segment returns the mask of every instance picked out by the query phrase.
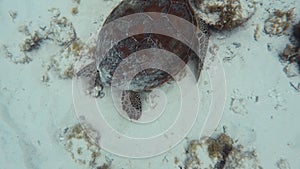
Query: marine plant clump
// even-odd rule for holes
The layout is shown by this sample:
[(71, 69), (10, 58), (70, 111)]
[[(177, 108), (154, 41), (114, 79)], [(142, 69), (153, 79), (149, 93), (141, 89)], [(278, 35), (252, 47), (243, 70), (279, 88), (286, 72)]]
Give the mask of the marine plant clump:
[(226, 0), (222, 1), (216, 0), (195, 0), (195, 6), (198, 10), (196, 12), (201, 19), (205, 21), (205, 23), (218, 30), (231, 30), (241, 25), (246, 21), (254, 14), (256, 10), (256, 6), (254, 1), (252, 0)]
[(230, 169), (234, 168), (245, 169), (250, 168), (257, 169), (261, 169), (261, 166), (259, 164), (258, 157), (255, 150), (247, 150), (240, 144), (236, 145), (232, 138), (228, 135), (224, 133), (219, 134), (215, 137), (211, 137), (206, 140), (202, 142), (198, 140), (192, 140), (188, 146), (187, 151), (187, 157), (185, 161), (185, 167), (183, 168), (189, 169), (193, 169), (195, 168), (200, 169), (204, 168), (215, 169)]
[(101, 153), (100, 154), (100, 150), (99, 141), (100, 137), (96, 130), (92, 129), (89, 125), (85, 124), (75, 124), (75, 125), (68, 127), (64, 129), (60, 136), (60, 140), (61, 140), (65, 148), (70, 154), (73, 160), (77, 163), (88, 166), (89, 167), (93, 167), (98, 166), (101, 161), (99, 161)]
[(280, 35), (286, 33), (289, 29), (293, 20), (294, 13), (294, 9), (293, 8), (286, 11), (279, 10), (277, 9), (269, 15), (269, 16), (265, 21), (264, 29), (265, 33), (269, 34), (270, 35)]

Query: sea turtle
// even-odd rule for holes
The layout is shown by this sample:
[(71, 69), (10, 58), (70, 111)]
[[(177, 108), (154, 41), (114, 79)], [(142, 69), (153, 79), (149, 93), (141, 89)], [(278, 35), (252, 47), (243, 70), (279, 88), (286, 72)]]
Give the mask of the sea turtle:
[[(204, 60), (203, 61), (204, 56), (200, 57), (186, 45), (179, 40), (171, 37), (160, 34), (148, 33), (142, 33), (124, 39), (113, 46), (105, 56), (101, 56), (102, 45), (101, 40), (103, 37), (99, 35), (98, 38), (95, 56), (96, 61), (85, 67), (76, 74), (80, 76), (84, 75), (90, 77), (94, 87), (110, 86), (115, 72), (121, 62), (127, 58), (130, 54), (144, 49), (155, 48), (166, 50), (175, 54), (182, 60), (184, 64), (189, 63), (193, 68), (193, 73), (198, 81)], [(122, 17), (137, 13), (154, 12), (158, 12), (162, 14), (168, 14), (183, 18), (199, 28), (208, 39), (208, 29), (204, 22), (198, 18), (196, 16), (189, 0), (122, 0), (118, 6), (116, 6), (104, 22), (103, 26)], [(135, 77), (130, 81), (130, 86), (127, 90), (123, 90), (121, 96), (122, 108), (127, 114), (130, 119), (138, 120), (141, 116), (142, 110), (141, 92), (148, 91), (163, 84), (173, 78), (172, 75), (176, 74), (183, 68), (182, 65), (172, 70), (172, 74), (156, 68), (150, 68), (143, 70), (133, 76)], [(204, 40), (200, 47), (203, 55), (205, 55), (208, 41)], [(174, 60), (167, 59), (168, 65), (175, 67), (178, 65)], [(130, 74), (129, 69), (130, 68), (124, 67), (122, 71)], [(139, 65), (129, 65), (131, 69)], [(115, 88), (123, 82), (117, 82)], [(163, 58), (166, 56), (161, 56), (159, 57)]]

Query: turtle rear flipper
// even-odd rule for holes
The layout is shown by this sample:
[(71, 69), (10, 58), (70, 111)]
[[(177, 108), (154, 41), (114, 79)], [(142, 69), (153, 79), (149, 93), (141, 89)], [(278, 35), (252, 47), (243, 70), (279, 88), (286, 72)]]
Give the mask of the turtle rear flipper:
[(198, 56), (194, 53), (195, 54), (193, 54), (189, 56), (189, 60), (187, 64), (190, 70), (191, 70), (195, 77), (196, 81), (198, 81), (200, 76), (201, 71), (203, 67), (203, 65), (204, 59), (201, 59), (201, 55), (200, 57)]
[[(198, 31), (200, 31), (199, 33), (195, 32), (194, 37), (198, 39), (195, 44), (194, 42), (191, 46), (195, 46), (194, 47), (190, 48), (191, 51), (188, 52), (190, 52), (189, 59), (187, 64), (191, 70), (195, 77), (196, 81), (198, 81), (200, 76), (201, 71), (203, 68), (204, 62), (208, 47), (208, 42), (210, 35), (209, 29), (207, 25), (205, 24), (203, 20), (202, 20), (198, 17), (196, 17), (197, 21)], [(192, 48), (195, 50), (199, 50), (197, 51), (193, 51), (192, 52)]]

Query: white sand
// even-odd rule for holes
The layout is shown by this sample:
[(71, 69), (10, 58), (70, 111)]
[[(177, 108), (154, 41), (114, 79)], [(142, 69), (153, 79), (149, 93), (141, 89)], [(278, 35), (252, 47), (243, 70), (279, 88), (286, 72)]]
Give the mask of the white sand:
[[(278, 52), (283, 50), (288, 41), (288, 36), (269, 36), (262, 31), (265, 19), (269, 16), (266, 9), (272, 8), (287, 9), (295, 7), (296, 17), (300, 17), (299, 1), (294, 2), (290, 0), (286, 1), (282, 0), (277, 2), (261, 1), (263, 5), (258, 5), (257, 12), (247, 23), (230, 32), (216, 33), (214, 32), (210, 40), (210, 45), (215, 44), (219, 46), (218, 56), (222, 59), (236, 55), (232, 60), (223, 62), (227, 83), (227, 100), (222, 119), (216, 132), (222, 132), (224, 126), (231, 137), (247, 149), (256, 149), (260, 165), (264, 168), (276, 168), (279, 159), (286, 159), (292, 169), (300, 168), (300, 133), (299, 129), (300, 113), (300, 93), (290, 86), (290, 82), (300, 83), (300, 77), (288, 78), (283, 71), (284, 65), (278, 61)], [(1, 48), (0, 66), (0, 169), (12, 169), (16, 168), (41, 169), (53, 168), (58, 169), (87, 168), (87, 165), (79, 164), (74, 161), (59, 140), (62, 130), (77, 123), (72, 102), (71, 80), (59, 79), (56, 73), (52, 71), (47, 71), (46, 66), (51, 55), (57, 54), (60, 47), (49, 41), (44, 41), (39, 49), (29, 53), (33, 61), (28, 64), (13, 64), (10, 59), (5, 57), (5, 51)], [(83, 1), (78, 5), (70, 0), (66, 1), (42, 1), (0, 0), (0, 28), (1, 32), (0, 45), (6, 45), (8, 50), (16, 57), (21, 54), (18, 45), (23, 42), (25, 36), (18, 32), (18, 26), (31, 23), (29, 27), (30, 32), (37, 30), (40, 25), (48, 25), (52, 14), (47, 10), (53, 7), (61, 9), (61, 16), (66, 16), (73, 24), (79, 38), (84, 42), (88, 40), (91, 34), (95, 34), (105, 18), (113, 7), (117, 4), (117, 0), (109, 1)], [(181, 163), (185, 160), (184, 149), (187, 145), (187, 140), (197, 139), (198, 127), (189, 134), (187, 139), (168, 152), (156, 157), (140, 160), (136, 160), (118, 157), (102, 150), (100, 159), (112, 160), (112, 168), (132, 169), (137, 168), (178, 168), (174, 163), (174, 158), (178, 157)], [(253, 36), (257, 23), (261, 27), (259, 40), (255, 41)], [(71, 7), (78, 6), (79, 13), (74, 16), (70, 14)], [(42, 82), (40, 78), (47, 73), (50, 80), (46, 83)], [(10, 11), (17, 11), (17, 16), (13, 21), (9, 14)], [(237, 48), (231, 43), (240, 43), (241, 47)], [(269, 42), (273, 50), (268, 51), (267, 46)]]

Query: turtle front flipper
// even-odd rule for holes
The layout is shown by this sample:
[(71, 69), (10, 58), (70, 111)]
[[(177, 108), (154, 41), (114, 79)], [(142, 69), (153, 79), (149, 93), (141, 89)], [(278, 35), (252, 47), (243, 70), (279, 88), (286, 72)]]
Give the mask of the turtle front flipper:
[(122, 92), (121, 102), (122, 104), (122, 108), (127, 114), (130, 119), (138, 120), (141, 117), (142, 113), (142, 106), (140, 93), (138, 92), (133, 91), (129, 90), (125, 90), (123, 91)]

